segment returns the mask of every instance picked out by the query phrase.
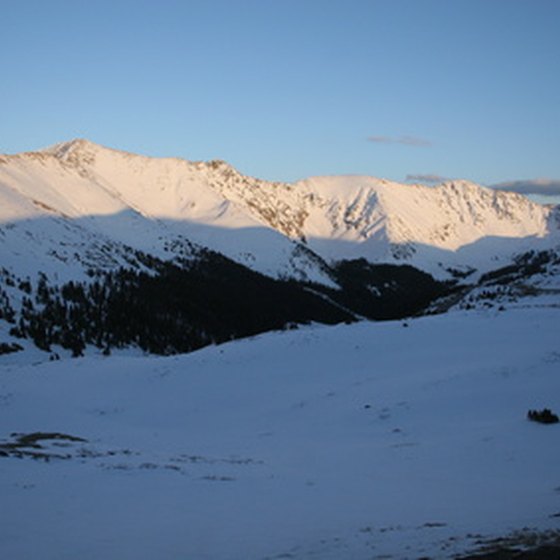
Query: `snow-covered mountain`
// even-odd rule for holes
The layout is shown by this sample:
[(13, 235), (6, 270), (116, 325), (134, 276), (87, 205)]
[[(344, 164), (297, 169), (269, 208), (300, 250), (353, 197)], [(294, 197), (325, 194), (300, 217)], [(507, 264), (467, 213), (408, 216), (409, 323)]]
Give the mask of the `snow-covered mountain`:
[(317, 257), (304, 247), (256, 219), (242, 207), (224, 197), (218, 190), (220, 164), (187, 162), (183, 160), (150, 158), (104, 148), (83, 140), (76, 140), (41, 151), (0, 157), (0, 234), (3, 263), (19, 274), (41, 270), (50, 271), (62, 277), (73, 276), (89, 268), (107, 269), (128, 264), (130, 247), (164, 259), (189, 257), (195, 245), (211, 248), (257, 271), (276, 277), (284, 276), (330, 283)]
[[(115, 151), (79, 139), (38, 152), (0, 157), (0, 426), (0, 490), (4, 514), (0, 524), (0, 558), (150, 558), (266, 559), (455, 558), (490, 547), (520, 547), (559, 542), (557, 427), (527, 421), (527, 411), (560, 410), (557, 331), (560, 289), (560, 253), (543, 250), (558, 245), (558, 211), (513, 194), (495, 192), (467, 182), (446, 183), (435, 188), (399, 184), (369, 177), (323, 177), (285, 185), (245, 177), (226, 163), (151, 158)], [(439, 282), (412, 267), (376, 266), (381, 262), (414, 264), (440, 275), (467, 276), (464, 285)], [(206, 346), (189, 355), (154, 358), (143, 355), (187, 352)], [(402, 320), (377, 323), (354, 320), (365, 317)], [(317, 282), (280, 282), (276, 276)], [(409, 317), (427, 310), (438, 316)]]
[(363, 257), (370, 261), (405, 262), (437, 274), (445, 268), (467, 266), (479, 269), (494, 268), (498, 259), (510, 260), (511, 254), (556, 242), (559, 224), (554, 208), (537, 205), (521, 195), (496, 191), (465, 181), (446, 182), (436, 187), (401, 184), (368, 177), (325, 177), (303, 181), (300, 185), (311, 194), (313, 202), (305, 232), (311, 247), (325, 257), (337, 259)]
[(0, 235), (3, 264), (21, 275), (40, 268), (67, 279), (89, 268), (110, 268), (128, 263), (130, 247), (166, 259), (189, 256), (196, 245), (213, 249), (257, 271), (276, 277), (287, 277), (333, 284), (323, 262), (363, 257), (372, 262), (408, 263), (440, 276), (449, 268), (476, 268), (483, 271), (507, 264), (513, 254), (537, 248), (546, 248), (558, 242), (558, 211), (535, 203), (520, 195), (495, 191), (464, 181), (454, 181), (432, 188), (358, 176), (318, 177), (291, 184), (265, 181), (245, 176), (223, 161), (194, 162), (173, 158), (152, 158), (109, 149), (84, 140), (75, 140), (40, 151), (0, 157)]

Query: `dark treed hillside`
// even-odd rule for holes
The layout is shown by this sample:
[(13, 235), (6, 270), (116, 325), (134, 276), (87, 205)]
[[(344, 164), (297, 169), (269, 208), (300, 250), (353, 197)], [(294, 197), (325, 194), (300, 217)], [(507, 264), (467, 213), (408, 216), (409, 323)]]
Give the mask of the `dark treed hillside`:
[(41, 275), (35, 291), (26, 290), (21, 314), (11, 332), (16, 336), (31, 338), (39, 348), (49, 350), (53, 343), (73, 350), (73, 355), (80, 355), (87, 344), (92, 344), (109, 352), (111, 348), (134, 344), (146, 351), (158, 354), (165, 354), (190, 351), (206, 345), (286, 327), (294, 323), (317, 322), (331, 324), (355, 319), (353, 314), (295, 283), (278, 281), (254, 272), (215, 253), (203, 252), (199, 259), (182, 267), (144, 256), (144, 262), (154, 270), (149, 273), (131, 269), (121, 269), (115, 272), (98, 274), (88, 283), (70, 282), (58, 287), (50, 286), (45, 276)]
[(433, 300), (446, 294), (452, 288), (452, 284), (439, 282), (430, 275), (411, 266), (406, 265), (373, 264), (363, 259), (358, 259), (339, 262), (334, 268), (335, 279), (342, 288), (341, 290), (326, 290), (332, 299), (360, 314), (370, 319), (379, 320), (397, 319), (417, 314), (424, 310)]
[(192, 351), (206, 345), (312, 322), (331, 324), (356, 320), (356, 315), (374, 319), (397, 319), (416, 314), (449, 289), (447, 285), (437, 282), (429, 275), (408, 266), (373, 265), (361, 260), (340, 262), (331, 272), (342, 289), (328, 289), (322, 286), (273, 279), (255, 272), (212, 251), (201, 251), (197, 259), (174, 264), (137, 252), (135, 258), (143, 267), (121, 269), (111, 272), (91, 272), (91, 280), (87, 282), (69, 282), (60, 286), (51, 286), (45, 274), (40, 274), (35, 287), (28, 278), (18, 283), (23, 295), (22, 308), (19, 314), (12, 309), (5, 293), (0, 293), (1, 313), (13, 326), (10, 333), (16, 337), (29, 338), (41, 349), (49, 351), (52, 345), (58, 345), (71, 350), (74, 356), (80, 356), (87, 344), (96, 346), (108, 354), (112, 349), (134, 345), (149, 353), (168, 354)]

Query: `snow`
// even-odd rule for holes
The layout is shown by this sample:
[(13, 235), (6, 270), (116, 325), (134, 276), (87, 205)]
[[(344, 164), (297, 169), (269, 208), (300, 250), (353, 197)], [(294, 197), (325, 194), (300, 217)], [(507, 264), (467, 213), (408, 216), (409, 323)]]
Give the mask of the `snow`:
[[(57, 362), (25, 340), (25, 352), (0, 355), (0, 559), (157, 559), (259, 560), (279, 558), (309, 559), (446, 558), (472, 548), (478, 540), (525, 528), (557, 529), (560, 500), (558, 426), (541, 426), (525, 420), (528, 409), (560, 410), (558, 270), (531, 279), (532, 291), (521, 283), (517, 291), (500, 294), (491, 310), (482, 298), (469, 313), (457, 305), (446, 315), (396, 322), (314, 327), (266, 335), (169, 358), (149, 357), (129, 348), (106, 358), (89, 349), (86, 358), (72, 360), (60, 349)], [(109, 269), (129, 264), (130, 247), (164, 258), (188, 257), (196, 244), (214, 249), (254, 269), (276, 277), (306, 278), (331, 285), (319, 260), (364, 257), (377, 262), (407, 262), (441, 275), (448, 266), (481, 272), (503, 266), (516, 253), (559, 246), (557, 209), (541, 206), (515, 194), (495, 192), (462, 180), (431, 188), (357, 176), (311, 178), (294, 184), (274, 183), (243, 176), (226, 163), (147, 158), (76, 140), (38, 152), (0, 157), (0, 265), (21, 279), (45, 271), (51, 283), (84, 278), (87, 268)], [(63, 438), (41, 439), (35, 448), (18, 447), (18, 434), (59, 433)], [(6, 283), (3, 287), (18, 308), (22, 293)], [(0, 321), (0, 342), (13, 342), (7, 323)]]
[(366, 176), (310, 177), (295, 186), (311, 194), (314, 206), (303, 230), (311, 248), (328, 260), (363, 257), (371, 261), (394, 262), (406, 262), (441, 277), (446, 267), (470, 266), (484, 271), (496, 267), (496, 261), (510, 259), (511, 255), (540, 247), (544, 249), (559, 243), (558, 229), (552, 222), (552, 208), (538, 205), (519, 195), (494, 191), (466, 181), (456, 181), (442, 184), (436, 187), (402, 184)]
[[(167, 259), (183, 256), (184, 240), (219, 252), (259, 272), (275, 277), (288, 277), (334, 285), (319, 263), (323, 259), (330, 261), (364, 257), (372, 262), (410, 263), (440, 277), (448, 277), (447, 268), (473, 267), (482, 272), (508, 264), (512, 255), (532, 249), (541, 250), (560, 245), (557, 211), (552, 207), (537, 204), (518, 194), (493, 191), (466, 181), (455, 181), (432, 188), (361, 176), (313, 177), (293, 184), (275, 183), (244, 176), (223, 161), (194, 162), (173, 158), (152, 158), (106, 148), (84, 140), (73, 140), (42, 151), (0, 157), (0, 235), (3, 260), (17, 276), (27, 274), (28, 259), (18, 257), (26, 253), (32, 254), (37, 268), (55, 271), (63, 261), (70, 270), (63, 276), (79, 276), (98, 259), (100, 269), (122, 265), (130, 247)], [(112, 246), (113, 263), (103, 258), (100, 245)], [(92, 257), (85, 264), (75, 257), (89, 251)], [(302, 242), (310, 250), (302, 251)]]
[(160, 559), (263, 560), (267, 558), (369, 559), (388, 555), (394, 558), (446, 558), (473, 547), (478, 535), (490, 537), (526, 527), (540, 529), (557, 528), (560, 508), (558, 426), (544, 426), (526, 421), (527, 410), (546, 407), (560, 411), (560, 351), (558, 340), (559, 309), (537, 307), (480, 312), (458, 312), (406, 321), (318, 327), (269, 334), (176, 357), (100, 356), (29, 364), (25, 355), (0, 356), (0, 440), (9, 441), (11, 433), (57, 432), (87, 439), (87, 443), (43, 441), (46, 452), (71, 455), (69, 459), (36, 460), (0, 456), (0, 557), (14, 559)]
[[(28, 274), (28, 258), (19, 258), (23, 253), (33, 254), (35, 269), (46, 271), (59, 269), (63, 261), (69, 269), (67, 277), (81, 276), (86, 268), (111, 268), (123, 263), (129, 247), (163, 258), (184, 257), (185, 241), (215, 250), (259, 272), (275, 277), (290, 277), (310, 280), (332, 285), (330, 278), (290, 239), (254, 218), (212, 188), (210, 175), (211, 165), (181, 160), (148, 158), (105, 148), (83, 140), (77, 140), (42, 151), (3, 157), (0, 162), (0, 238), (4, 237), (2, 252), (3, 261), (17, 275)], [(105, 263), (96, 245), (104, 244), (112, 247), (115, 263)], [(74, 254), (84, 255), (87, 248), (100, 262), (97, 267), (94, 262), (81, 263)], [(72, 229), (71, 240), (63, 232)]]

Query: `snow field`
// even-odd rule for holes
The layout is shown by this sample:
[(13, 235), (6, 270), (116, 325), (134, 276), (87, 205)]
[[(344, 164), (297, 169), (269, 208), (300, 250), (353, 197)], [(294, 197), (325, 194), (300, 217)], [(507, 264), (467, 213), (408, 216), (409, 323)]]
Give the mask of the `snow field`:
[(43, 452), (69, 455), (67, 459), (0, 458), (0, 557), (14, 559), (167, 559), (186, 558), (225, 560), (278, 558), (367, 559), (389, 555), (395, 558), (446, 558), (473, 546), (476, 535), (493, 536), (525, 527), (540, 529), (557, 528), (560, 508), (558, 427), (529, 423), (525, 417), (528, 408), (560, 408), (560, 347), (557, 334), (559, 309), (524, 309), (493, 313), (454, 313), (408, 321), (317, 327), (265, 335), (174, 357), (98, 357), (31, 364), (0, 363), (0, 441), (8, 442), (12, 433), (57, 432), (83, 438), (88, 442), (42, 441)]

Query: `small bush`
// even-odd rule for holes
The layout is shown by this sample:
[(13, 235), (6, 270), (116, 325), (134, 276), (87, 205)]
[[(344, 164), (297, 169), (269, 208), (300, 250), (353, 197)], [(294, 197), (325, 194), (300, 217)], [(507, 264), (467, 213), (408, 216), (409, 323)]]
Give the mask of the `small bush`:
[(552, 424), (557, 423), (560, 421), (559, 417), (555, 414), (548, 408), (544, 408), (544, 409), (540, 411), (534, 410), (529, 410), (527, 416), (528, 420), (544, 424)]
[(23, 350), (22, 346), (16, 343), (6, 343), (2, 342), (1, 344), (0, 342), (0, 355), (6, 354), (13, 353)]

